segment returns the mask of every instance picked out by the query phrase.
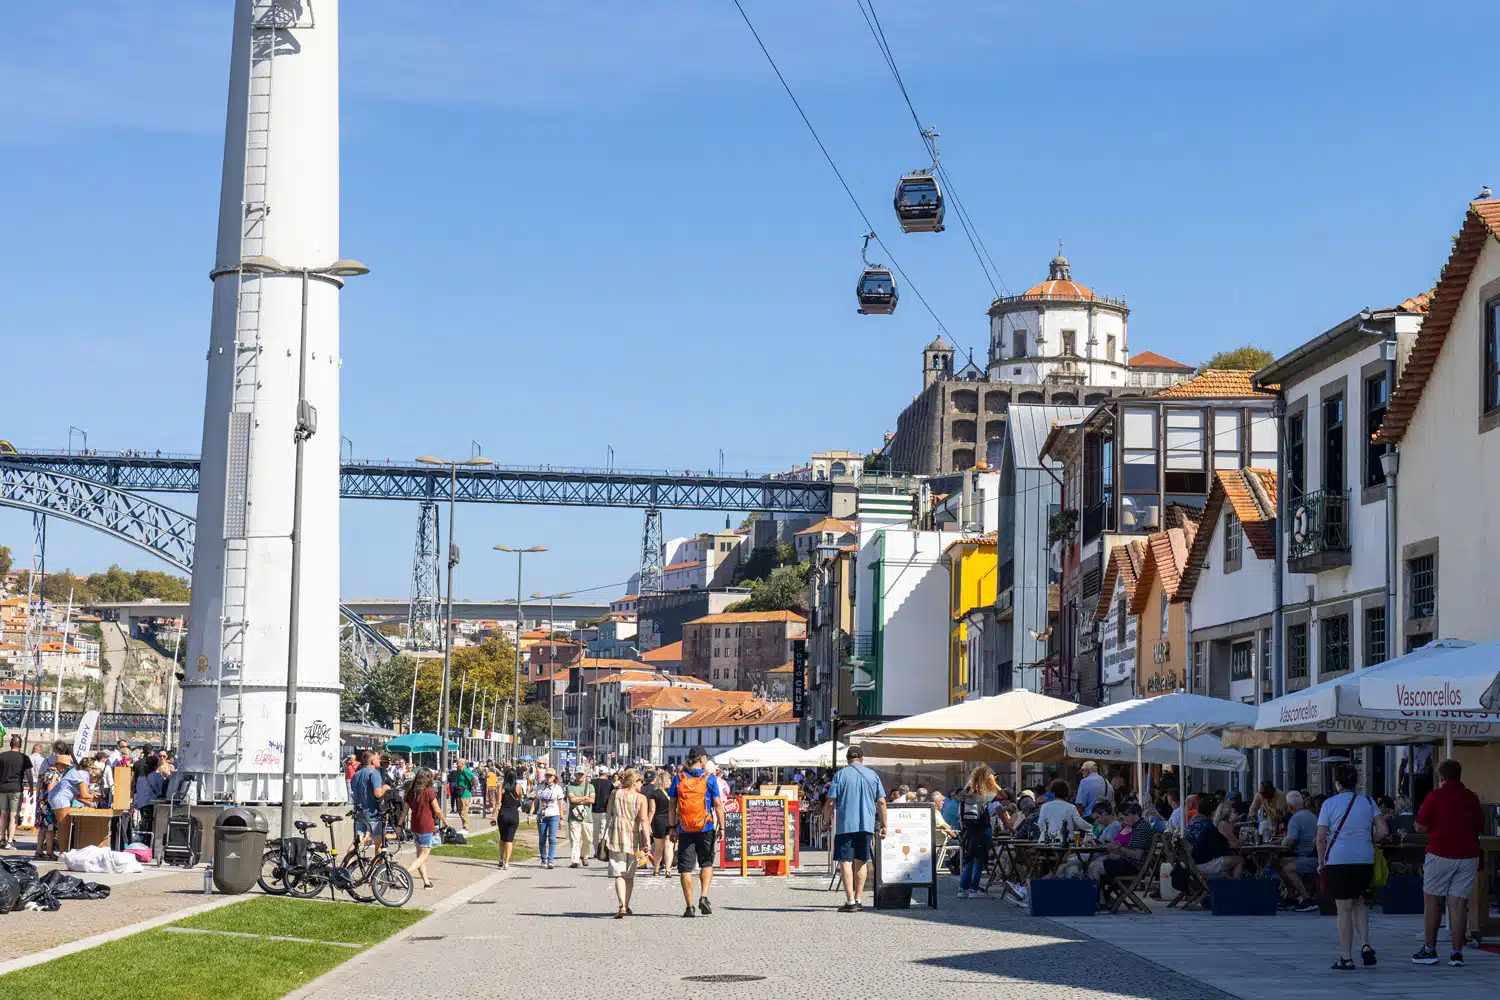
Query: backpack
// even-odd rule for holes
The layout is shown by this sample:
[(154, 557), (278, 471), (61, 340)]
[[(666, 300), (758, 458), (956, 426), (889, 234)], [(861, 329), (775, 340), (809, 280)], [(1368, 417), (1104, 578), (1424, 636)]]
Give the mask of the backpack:
[(965, 795), (962, 800), (961, 811), (961, 823), (968, 825), (987, 821), (987, 811), (982, 800), (972, 795)]
[(684, 833), (697, 833), (706, 829), (709, 819), (707, 796), (710, 778), (706, 773), (694, 776), (684, 771), (678, 778), (677, 797), (679, 825)]

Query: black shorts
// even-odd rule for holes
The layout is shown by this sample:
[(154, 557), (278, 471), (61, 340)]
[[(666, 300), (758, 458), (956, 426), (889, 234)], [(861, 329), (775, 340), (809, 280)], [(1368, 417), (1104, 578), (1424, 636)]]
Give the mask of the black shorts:
[(840, 862), (852, 861), (867, 862), (871, 860), (871, 844), (873, 837), (872, 832), (850, 832), (835, 834), (833, 850), (834, 860)]
[(676, 862), (679, 873), (690, 874), (701, 868), (712, 869), (715, 865), (716, 830), (706, 830), (695, 833), (679, 832), (677, 843), (677, 855)]
[(1325, 872), (1328, 891), (1334, 900), (1351, 900), (1364, 896), (1371, 888), (1374, 868), (1373, 864), (1337, 864), (1325, 866)]
[(660, 823), (653, 823), (651, 832), (653, 840), (659, 840), (664, 839), (669, 835), (671, 823), (664, 821)]
[(500, 840), (504, 842), (514, 842), (520, 821), (519, 812), (515, 810), (502, 810), (499, 817), (498, 827)]

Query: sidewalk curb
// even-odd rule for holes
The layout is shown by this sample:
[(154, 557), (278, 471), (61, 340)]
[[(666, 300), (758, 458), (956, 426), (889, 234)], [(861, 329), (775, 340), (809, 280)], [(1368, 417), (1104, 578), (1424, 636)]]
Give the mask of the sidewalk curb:
[(282, 1000), (307, 1000), (343, 973), (364, 963), (391, 947), (402, 943), (412, 935), (421, 933), (421, 929), (426, 923), (468, 901), (511, 877), (511, 869), (497, 870), (465, 888), (458, 891), (435, 904), (428, 915), (388, 938), (366, 949), (301, 987), (285, 995)]
[(26, 968), (158, 927), (249, 898), (250, 893), (231, 895), (221, 895), (207, 902), (178, 911), (104, 932), (0, 963), (0, 975)]

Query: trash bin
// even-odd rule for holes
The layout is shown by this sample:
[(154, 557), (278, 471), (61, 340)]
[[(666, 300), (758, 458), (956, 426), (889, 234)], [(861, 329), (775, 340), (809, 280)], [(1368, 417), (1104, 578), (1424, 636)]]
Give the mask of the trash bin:
[(213, 883), (223, 894), (237, 894), (246, 892), (255, 885), (260, 872), (268, 831), (268, 824), (264, 815), (257, 810), (237, 807), (224, 810), (219, 814), (214, 827)]

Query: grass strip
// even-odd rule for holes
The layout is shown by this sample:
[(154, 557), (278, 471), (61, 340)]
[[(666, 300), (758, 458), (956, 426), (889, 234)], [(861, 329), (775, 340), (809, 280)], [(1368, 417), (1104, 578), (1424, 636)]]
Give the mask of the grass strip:
[[(479, 858), (489, 861), (496, 861), (498, 848), (497, 831), (493, 829), (485, 832), (469, 835), (467, 845), (441, 845), (432, 849), (432, 855), (438, 857), (471, 858)], [(513, 846), (512, 861), (517, 862), (527, 860), (536, 856), (536, 850), (528, 844), (519, 840)]]
[(323, 941), (357, 942), (366, 948), (427, 915), (427, 911), (340, 903), (334, 904), (269, 897), (257, 897), (176, 922), (183, 927), (312, 939), (313, 943), (208, 934), (184, 934), (157, 928), (0, 976), (0, 997), (40, 996), (52, 1000), (97, 1000), (101, 997), (232, 997), (236, 1000), (273, 1000), (331, 970), (357, 951)]

